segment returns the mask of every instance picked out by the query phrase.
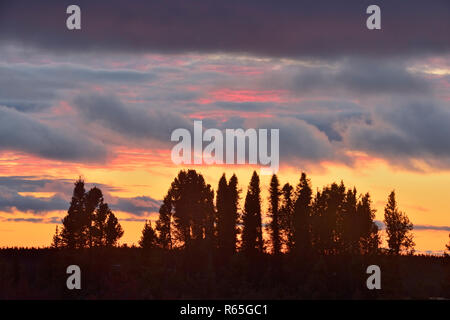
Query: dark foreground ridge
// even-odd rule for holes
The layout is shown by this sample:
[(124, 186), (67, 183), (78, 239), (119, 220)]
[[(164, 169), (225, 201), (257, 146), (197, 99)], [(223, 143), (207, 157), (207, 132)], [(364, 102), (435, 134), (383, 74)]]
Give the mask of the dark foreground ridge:
[[(54, 249), (0, 249), (0, 299), (201, 299), (205, 300), (216, 299), (256, 300), (299, 299), (425, 299), (450, 298), (450, 257), (392, 255), (362, 256), (338, 255), (300, 257), (286, 254), (278, 257), (267, 254), (260, 254), (249, 259), (243, 254), (236, 254), (226, 261), (219, 254), (194, 251), (130, 248), (96, 248), (76, 250)], [(369, 276), (366, 272), (367, 267), (373, 263), (381, 267), (381, 290), (369, 290), (365, 284)], [(70, 265), (78, 265), (81, 270), (81, 290), (68, 290), (66, 286), (67, 275), (66, 268)]]

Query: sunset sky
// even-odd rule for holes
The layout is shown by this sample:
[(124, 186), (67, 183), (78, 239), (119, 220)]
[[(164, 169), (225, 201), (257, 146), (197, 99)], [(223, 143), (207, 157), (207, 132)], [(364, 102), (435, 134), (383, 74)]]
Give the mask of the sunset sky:
[[(301, 170), (308, 173), (314, 190), (336, 181), (358, 189), (358, 193), (370, 192), (377, 213), (376, 220), (383, 221), (383, 209), (390, 192), (395, 188), (400, 209), (406, 213), (414, 224), (416, 251), (441, 254), (449, 240), (450, 218), (450, 2), (410, 0), (406, 9), (402, 1), (376, 1), (382, 9), (382, 30), (369, 31), (365, 25), (368, 1), (287, 1), (282, 3), (262, 0), (133, 1), (133, 5), (124, 1), (18, 1), (0, 1), (0, 246), (49, 246), (56, 226), (67, 211), (75, 178), (84, 177), (88, 187), (99, 186), (126, 231), (120, 243), (137, 244), (146, 219), (156, 220), (160, 203), (177, 172), (185, 167), (172, 164), (170, 152), (175, 143), (170, 141), (171, 132), (177, 128), (192, 129), (194, 120), (202, 120), (204, 128), (275, 128), (280, 130), (280, 183), (297, 184)], [(193, 165), (215, 189), (222, 173), (237, 174), (243, 198), (254, 167), (247, 165)], [(74, 2), (82, 8), (82, 30), (68, 31), (65, 25), (67, 6)], [(263, 199), (266, 206), (270, 176), (262, 176)]]

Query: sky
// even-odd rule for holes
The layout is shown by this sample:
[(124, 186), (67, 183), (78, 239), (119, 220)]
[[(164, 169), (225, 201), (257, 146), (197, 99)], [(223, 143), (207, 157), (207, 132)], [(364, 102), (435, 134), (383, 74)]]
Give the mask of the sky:
[[(82, 176), (89, 187), (99, 186), (126, 231), (120, 243), (136, 244), (146, 219), (155, 220), (161, 201), (178, 171), (187, 168), (197, 169), (215, 189), (222, 173), (237, 174), (243, 198), (254, 166), (248, 165), (208, 165), (182, 166), (172, 163), (170, 154), (174, 143), (169, 138), (175, 128), (193, 128), (193, 120), (202, 120), (204, 128), (255, 128), (280, 129), (280, 181), (296, 185), (302, 171), (308, 172), (314, 191), (336, 181), (358, 189), (359, 193), (370, 192), (377, 213), (376, 220), (383, 221), (383, 209), (390, 191), (395, 190), (400, 209), (413, 221), (417, 252), (441, 254), (449, 240), (450, 226), (450, 80), (450, 1), (375, 1), (381, 8), (382, 30), (368, 30), (366, 8), (374, 1), (282, 1), (251, 0), (143, 1), (48, 1), (2, 1), (0, 5), (0, 246), (49, 246), (55, 228), (67, 211), (75, 179)], [(66, 27), (66, 7), (76, 2), (81, 8), (81, 30), (68, 31)], [(262, 176), (263, 200), (267, 199), (270, 176)]]

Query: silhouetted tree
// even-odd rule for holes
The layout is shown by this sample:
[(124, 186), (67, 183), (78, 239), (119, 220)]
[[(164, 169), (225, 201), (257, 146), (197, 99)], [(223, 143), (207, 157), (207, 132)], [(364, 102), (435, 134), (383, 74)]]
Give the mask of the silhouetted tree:
[(236, 175), (232, 175), (228, 184), (224, 173), (219, 181), (216, 200), (217, 218), (217, 233), (218, 247), (222, 254), (229, 256), (233, 254), (236, 249), (238, 213), (239, 192), (238, 187), (238, 183)]
[(293, 222), (294, 244), (295, 252), (299, 254), (306, 254), (310, 249), (311, 242), (310, 231), (311, 200), (312, 196), (312, 192), (309, 179), (303, 171), (298, 185), (296, 191), (297, 198), (294, 205), (293, 218)]
[(56, 226), (55, 234), (54, 235), (52, 241), (51, 247), (54, 248), (60, 248), (61, 246), (61, 238), (58, 226)]
[(87, 247), (92, 247), (95, 245), (102, 245), (102, 238), (98, 239), (98, 230), (96, 230), (95, 221), (97, 220), (96, 213), (98, 213), (99, 206), (103, 205), (103, 195), (100, 189), (96, 187), (94, 187), (87, 192), (84, 198), (84, 209), (82, 217), (83, 221), (83, 225), (85, 226), (83, 234), (83, 238), (82, 242), (86, 244)]
[(362, 235), (362, 217), (358, 216), (357, 205), (357, 193), (356, 188), (347, 190), (342, 206), (342, 216), (338, 218), (340, 218), (340, 223), (338, 223), (338, 227), (340, 228), (339, 232), (341, 235), (341, 247), (340, 251), (351, 254), (355, 254), (360, 253), (360, 238)]
[(378, 226), (374, 223), (375, 214), (376, 210), (371, 208), (371, 201), (369, 192), (362, 197), (357, 206), (358, 225), (360, 238), (360, 247), (361, 253), (373, 255), (378, 253), (378, 249), (381, 242), (379, 234), (379, 230)]
[(142, 231), (142, 235), (139, 241), (140, 248), (141, 247), (145, 249), (151, 249), (156, 247), (158, 243), (158, 239), (156, 234), (153, 228), (152, 229), (151, 221), (146, 221), (146, 222)]
[(270, 193), (269, 200), (269, 215), (271, 219), (268, 229), (271, 236), (272, 246), (272, 251), (274, 255), (279, 255), (281, 250), (280, 227), (280, 217), (279, 210), (280, 194), (278, 177), (273, 173), (271, 180), (269, 192)]
[(123, 236), (124, 232), (115, 215), (108, 209), (108, 217), (106, 225), (106, 246), (110, 247), (116, 245), (118, 240)]
[(293, 191), (293, 187), (287, 182), (283, 187), (281, 191), (282, 196), (281, 200), (280, 215), (280, 229), (282, 241), (287, 252), (292, 252), (294, 245), (294, 238), (293, 215), (294, 208)]
[(203, 176), (194, 170), (180, 171), (178, 175), (172, 183), (169, 193), (173, 210), (175, 232), (172, 236), (186, 248), (197, 247), (195, 244), (207, 243), (208, 247), (213, 243), (214, 217), (214, 193), (210, 185), (205, 183)]
[(216, 201), (217, 217), (217, 237), (218, 247), (220, 251), (224, 252), (226, 245), (226, 220), (228, 212), (227, 198), (228, 188), (228, 184), (224, 173), (220, 179), (218, 185)]
[(108, 205), (102, 201), (96, 210), (96, 214), (92, 216), (93, 222), (91, 229), (93, 234), (92, 239), (94, 246), (106, 246), (106, 233), (108, 214), (109, 216), (110, 212)]
[(84, 182), (81, 178), (76, 181), (70, 206), (67, 214), (62, 221), (63, 227), (60, 233), (54, 235), (59, 238), (60, 246), (71, 249), (83, 248), (97, 246), (114, 245), (123, 234), (123, 231), (117, 219), (103, 199), (102, 193), (100, 189), (95, 187), (85, 193)]
[(397, 205), (395, 197), (395, 193), (393, 190), (388, 197), (388, 201), (385, 207), (384, 222), (386, 226), (386, 231), (388, 238), (388, 244), (390, 252), (397, 255), (404, 251), (410, 253), (414, 252), (414, 247), (413, 236), (411, 232), (413, 229), (413, 225), (405, 214), (399, 211)]
[(336, 254), (342, 251), (342, 227), (340, 224), (342, 220), (343, 214), (344, 203), (346, 195), (346, 189), (342, 181), (340, 185), (333, 183), (329, 186), (324, 187), (322, 191), (318, 191), (314, 199), (312, 209), (312, 235), (314, 247), (316, 251), (322, 254)]
[(167, 194), (164, 199), (159, 211), (159, 218), (156, 223), (156, 230), (159, 232), (158, 243), (162, 248), (167, 249), (172, 249), (172, 238), (171, 234), (172, 216), (172, 205), (171, 198), (170, 194)]
[(81, 178), (75, 182), (75, 186), (70, 206), (67, 215), (62, 219), (63, 228), (60, 235), (61, 237), (62, 246), (72, 249), (81, 248), (85, 246), (83, 235), (86, 226), (84, 220), (84, 213), (85, 193), (84, 182)]
[(256, 252), (262, 252), (263, 250), (262, 227), (261, 214), (260, 181), (256, 171), (254, 171), (250, 182), (245, 200), (243, 218), (243, 224), (242, 247), (243, 251), (250, 255), (254, 254)]
[(239, 215), (238, 211), (239, 209), (240, 191), (238, 187), (238, 180), (237, 175), (233, 174), (228, 183), (227, 196), (228, 207), (227, 222), (226, 226), (227, 226), (226, 248), (231, 254), (236, 251), (236, 247), (238, 231), (237, 225), (239, 221)]

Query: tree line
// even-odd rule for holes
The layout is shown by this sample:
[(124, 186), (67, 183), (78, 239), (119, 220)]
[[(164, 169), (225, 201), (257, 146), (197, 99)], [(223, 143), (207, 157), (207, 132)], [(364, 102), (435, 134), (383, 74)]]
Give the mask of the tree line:
[[(216, 250), (224, 257), (230, 256), (239, 251), (249, 256), (260, 253), (267, 252), (276, 256), (284, 253), (300, 255), (319, 254), (348, 254), (371, 255), (380, 253), (380, 230), (374, 220), (375, 215), (370, 194), (358, 194), (355, 188), (346, 188), (343, 182), (330, 184), (313, 193), (310, 180), (305, 173), (301, 174), (299, 181), (295, 187), (288, 183), (281, 186), (277, 175), (273, 175), (270, 182), (267, 215), (269, 222), (263, 223), (262, 205), (260, 179), (257, 173), (253, 172), (245, 197), (243, 209), (239, 205), (242, 193), (238, 185), (238, 179), (235, 174), (227, 181), (225, 174), (219, 179), (216, 195), (210, 184), (206, 183), (204, 177), (194, 170), (181, 170), (172, 182), (159, 211), (159, 218), (153, 228), (151, 221), (146, 221), (139, 243), (141, 247), (170, 249), (181, 248), (187, 250), (197, 249)], [(384, 214), (389, 254), (414, 253), (414, 243), (412, 234), (413, 226), (406, 214), (399, 210), (394, 190), (389, 195)], [(264, 228), (271, 239), (263, 239)]]
[[(374, 221), (376, 211), (372, 206), (370, 194), (357, 194), (356, 189), (346, 188), (343, 182), (339, 184), (333, 183), (313, 192), (310, 180), (305, 173), (301, 173), (298, 183), (295, 187), (286, 182), (282, 187), (276, 174), (270, 180), (267, 216), (270, 222), (262, 223), (262, 205), (260, 181), (258, 174), (253, 172), (246, 194), (243, 209), (239, 205), (242, 192), (238, 184), (238, 178), (234, 173), (228, 182), (224, 173), (221, 177), (216, 192), (205, 181), (204, 176), (194, 170), (181, 170), (173, 181), (159, 209), (159, 217), (154, 227), (150, 221), (146, 221), (138, 245), (143, 248), (184, 249), (201, 248), (218, 251), (225, 256), (230, 256), (239, 251), (249, 255), (266, 252), (276, 255), (283, 253), (301, 254), (353, 254), (370, 255), (382, 252), (379, 226)], [(62, 220), (62, 228), (56, 227), (51, 247), (73, 249), (116, 246), (124, 232), (117, 218), (104, 200), (102, 191), (95, 186), (86, 192), (84, 182), (81, 178), (74, 182), (73, 196), (67, 214)], [(384, 221), (388, 247), (387, 252), (392, 254), (413, 253), (415, 244), (412, 236), (413, 225), (405, 213), (399, 210), (394, 191), (389, 194), (384, 211)], [(265, 228), (270, 239), (265, 240), (262, 233)], [(450, 252), (450, 241), (446, 248)]]

